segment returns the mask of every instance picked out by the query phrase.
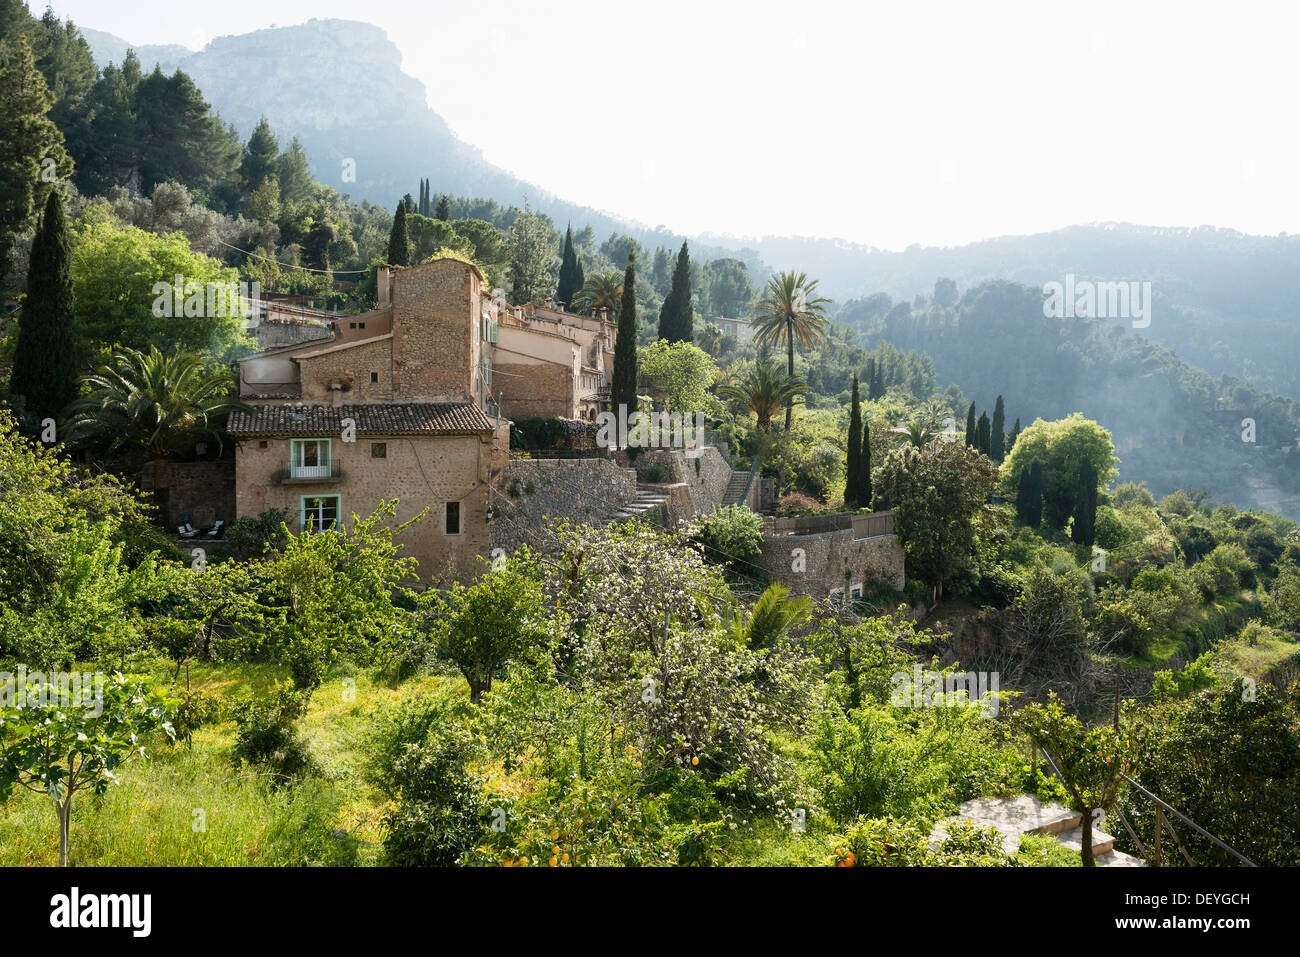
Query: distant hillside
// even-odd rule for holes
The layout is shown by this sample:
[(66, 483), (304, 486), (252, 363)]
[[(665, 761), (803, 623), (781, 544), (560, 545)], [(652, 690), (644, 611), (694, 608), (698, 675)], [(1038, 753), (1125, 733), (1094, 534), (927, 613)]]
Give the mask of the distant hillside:
[[(401, 71), (401, 53), (381, 28), (363, 22), (315, 18), (304, 24), (217, 38), (196, 54), (177, 47), (143, 47), (136, 50), (146, 71), (159, 59), (166, 72), (179, 67), (191, 76), (215, 110), (247, 137), (263, 114), (281, 138), (298, 137), (311, 161), (315, 178), (357, 199), (366, 199), (390, 209), (406, 193), (415, 193), (419, 179), (428, 177), (435, 192), (490, 198), (507, 205), (521, 205), (526, 200), (560, 224), (591, 225), (600, 239), (617, 232), (631, 234), (647, 246), (677, 247), (686, 237), (566, 201), (485, 161), (480, 150), (457, 138), (439, 115), (428, 107), (424, 84)], [(124, 54), (127, 42), (99, 31), (84, 31), (99, 63)], [(734, 254), (729, 247), (699, 248), (696, 254), (708, 259)], [(765, 272), (752, 250), (747, 257), (759, 280)], [(349, 167), (355, 170), (355, 182), (343, 178)]]
[[(599, 237), (628, 232), (646, 245), (675, 247), (686, 237), (700, 259), (733, 254), (747, 262), (759, 283), (770, 269), (799, 268), (814, 276), (840, 309), (851, 299), (881, 292), (906, 300), (931, 292), (938, 277), (954, 279), (963, 291), (990, 279), (1008, 279), (1036, 286), (1072, 273), (1082, 279), (1151, 281), (1155, 304), (1151, 326), (1139, 333), (1213, 374), (1233, 374), (1275, 393), (1300, 398), (1300, 337), (1293, 334), (1300, 317), (1300, 236), (1256, 237), (1219, 229), (1171, 229), (1122, 224), (1083, 225), (1031, 236), (1004, 237), (952, 248), (912, 248), (892, 253), (836, 239), (784, 237), (745, 240), (718, 234), (689, 237), (650, 228), (613, 213), (576, 205), (487, 162), (477, 148), (454, 137), (444, 120), (428, 107), (424, 85), (402, 71), (400, 53), (381, 28), (361, 22), (317, 19), (304, 24), (218, 38), (198, 53), (174, 45), (139, 48), (146, 70), (156, 60), (169, 70), (178, 66), (191, 74), (213, 106), (246, 136), (263, 114), (281, 137), (298, 136), (311, 160), (316, 177), (357, 198), (365, 198), (389, 208), (427, 176), (436, 191), (490, 198), (508, 205), (529, 201), (560, 224), (591, 225)], [(99, 61), (122, 58), (127, 42), (99, 31), (85, 30)], [(356, 182), (343, 181), (346, 160), (355, 161)]]
[(173, 72), (184, 58), (192, 55), (194, 51), (178, 44), (136, 46), (110, 33), (78, 26), (78, 28), (89, 44), (96, 63), (101, 69), (110, 62), (120, 65), (125, 58), (128, 49), (134, 48), (139, 59), (150, 68), (157, 63), (167, 74)]

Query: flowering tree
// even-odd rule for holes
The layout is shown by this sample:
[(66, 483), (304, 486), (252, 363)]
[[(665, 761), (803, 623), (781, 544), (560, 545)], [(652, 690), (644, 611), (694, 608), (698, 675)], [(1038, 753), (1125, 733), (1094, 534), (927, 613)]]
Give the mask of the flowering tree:
[(73, 798), (77, 792), (89, 790), (100, 795), (119, 780), (113, 772), (132, 756), (147, 757), (143, 739), (158, 730), (175, 737), (163, 698), (148, 688), (147, 678), (117, 674), (103, 682), (101, 694), (92, 698), (84, 693), (75, 701), (65, 700), (66, 689), (51, 683), (31, 684), (17, 691), (12, 702), (0, 702), (0, 801), (6, 800), (17, 786), (48, 797), (54, 804), (59, 820), (59, 864), (67, 866)]

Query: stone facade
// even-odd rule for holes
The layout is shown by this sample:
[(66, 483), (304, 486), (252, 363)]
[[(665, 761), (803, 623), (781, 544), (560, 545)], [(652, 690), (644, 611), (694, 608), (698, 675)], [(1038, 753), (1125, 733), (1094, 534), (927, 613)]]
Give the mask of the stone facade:
[(562, 521), (578, 524), (601, 524), (609, 520), (618, 507), (632, 501), (637, 495), (636, 473), (604, 458), (583, 459), (512, 459), (498, 477), (492, 494), (494, 517), (491, 523), (491, 546), (510, 552), (525, 542), (536, 548), (549, 547), (544, 530)]
[(785, 585), (793, 594), (827, 598), (837, 594), (851, 599), (856, 588), (862, 595), (885, 590), (902, 590), (905, 583), (903, 550), (897, 536), (893, 534), (857, 538), (852, 527), (840, 530), (800, 535), (765, 535), (762, 555), (756, 561), (772, 581)]
[(407, 401), (474, 401), (483, 399), (482, 354), (480, 308), (482, 278), (477, 269), (457, 260), (443, 259), (399, 271), (392, 282), (392, 378), (394, 394)]
[(173, 532), (189, 516), (190, 523), (197, 528), (209, 528), (219, 519), (228, 525), (237, 515), (235, 480), (236, 463), (228, 458), (210, 461), (186, 462), (167, 462), (163, 463), (162, 489), (157, 488), (156, 462), (149, 462), (140, 472), (140, 489), (154, 494), (153, 500), (160, 510), (160, 518), (166, 531)]
[(512, 362), (502, 362), (494, 365), (492, 391), (500, 400), (504, 414), (515, 420), (532, 417), (559, 418), (574, 418), (576, 405), (572, 387), (573, 375), (567, 367), (551, 364)]
[[(420, 578), (433, 581), (473, 563), (474, 557), (489, 552), (487, 513), (494, 440), (492, 435), (386, 435), (377, 433), (358, 435), (353, 443), (330, 437), (330, 458), (338, 473), (323, 479), (290, 479), (291, 437), (246, 438), (241, 444), (235, 479), (237, 513), (253, 517), (272, 507), (286, 510), (291, 530), (297, 532), (309, 499), (335, 496), (339, 517), (347, 524), (352, 513), (365, 518), (384, 500), (397, 499), (396, 523), (406, 522), (428, 508), (424, 518), (398, 536), (404, 555), (418, 559)], [(453, 503), (457, 529), (448, 530), (448, 503)]]

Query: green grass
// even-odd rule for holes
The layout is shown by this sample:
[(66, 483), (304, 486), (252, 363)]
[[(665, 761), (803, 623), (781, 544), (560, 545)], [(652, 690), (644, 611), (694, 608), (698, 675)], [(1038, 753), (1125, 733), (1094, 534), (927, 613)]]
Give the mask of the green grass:
[[(266, 775), (248, 766), (236, 770), (230, 762), (236, 727), (232, 720), (196, 731), (191, 749), (161, 740), (150, 743), (151, 761), (134, 760), (118, 771), (121, 783), (99, 798), (86, 792), (74, 797), (70, 863), (93, 866), (139, 866), (339, 865), (376, 863), (384, 798), (362, 778), (361, 738), (374, 709), (448, 683), (468, 694), (460, 679), (424, 675), (404, 681), (397, 689), (365, 672), (340, 669), (313, 694), (309, 711), (297, 724), (325, 774), (292, 787), (274, 787)], [(0, 866), (57, 864), (57, 819), (50, 800), (20, 788), (0, 809)], [(230, 700), (264, 691), (286, 675), (280, 668), (261, 664), (194, 664), (190, 670), (190, 686)], [(136, 666), (136, 671), (152, 675), (161, 689), (171, 687), (173, 668), (162, 662)]]

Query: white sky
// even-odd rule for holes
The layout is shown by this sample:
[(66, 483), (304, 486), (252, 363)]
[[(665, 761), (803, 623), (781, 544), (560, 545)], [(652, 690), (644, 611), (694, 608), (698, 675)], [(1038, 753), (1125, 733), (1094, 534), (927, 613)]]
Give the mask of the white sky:
[[(894, 250), (912, 243), (947, 245), (1109, 219), (1159, 226), (1223, 225), (1252, 233), (1300, 232), (1300, 125), (1296, 121), (1297, 63), (1294, 48), (1300, 5), (1289, 2), (917, 2), (662, 0), (636, 4), (606, 0), (232, 0), (53, 0), (55, 13), (138, 44), (177, 43), (197, 49), (214, 36), (328, 17), (364, 20), (382, 27), (403, 53), (405, 70), (426, 84), (430, 106), (490, 161), (576, 202), (690, 233), (834, 236)], [(575, 146), (556, 145), (559, 125)]]

